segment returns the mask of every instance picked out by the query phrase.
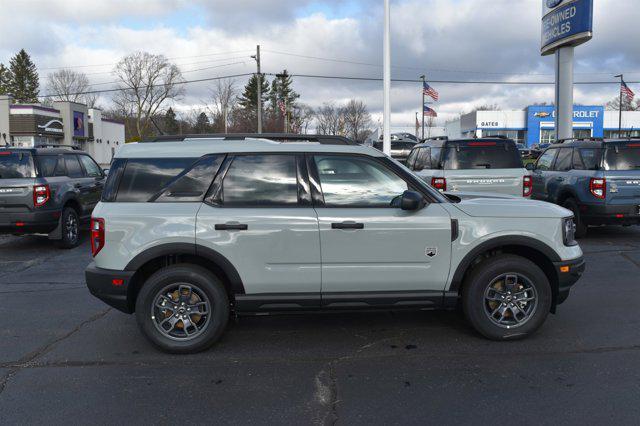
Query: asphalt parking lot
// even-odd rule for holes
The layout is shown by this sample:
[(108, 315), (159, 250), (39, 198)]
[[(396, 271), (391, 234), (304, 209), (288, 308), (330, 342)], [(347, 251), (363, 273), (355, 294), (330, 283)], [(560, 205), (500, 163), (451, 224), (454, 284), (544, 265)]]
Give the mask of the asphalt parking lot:
[(455, 312), (371, 313), (241, 318), (211, 351), (193, 356), (170, 356), (157, 351), (139, 334), (134, 317), (118, 313), (91, 296), (84, 285), (83, 269), (90, 261), (88, 241), (72, 251), (59, 251), (43, 237), (0, 237), (0, 288), (2, 324), (0, 328), (0, 423), (142, 423), (334, 423), (441, 423), (594, 424), (610, 423), (637, 424), (640, 409), (640, 228), (597, 228), (582, 243), (588, 263), (587, 272), (570, 297), (534, 337), (520, 342), (494, 343), (477, 336)]

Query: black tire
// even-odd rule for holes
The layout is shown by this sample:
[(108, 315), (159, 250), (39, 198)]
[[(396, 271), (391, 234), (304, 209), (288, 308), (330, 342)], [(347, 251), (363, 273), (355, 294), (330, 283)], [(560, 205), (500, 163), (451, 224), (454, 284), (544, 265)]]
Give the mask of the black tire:
[(582, 238), (587, 236), (588, 230), (588, 226), (582, 221), (581, 216), (577, 202), (572, 198), (568, 198), (561, 206), (572, 211), (574, 215), (574, 222), (576, 226), (575, 238)]
[(62, 238), (56, 243), (59, 248), (66, 249), (76, 248), (80, 242), (80, 224), (79, 217), (75, 209), (69, 207), (65, 207), (61, 215), (60, 224), (61, 228)]
[[(513, 340), (527, 337), (537, 330), (544, 322), (550, 310), (552, 299), (552, 293), (550, 284), (544, 272), (532, 262), (525, 258), (514, 255), (498, 255), (484, 261), (476, 266), (470, 273), (463, 285), (462, 302), (466, 318), (479, 333), (492, 340)], [(528, 295), (535, 294), (535, 303), (529, 307), (530, 313), (521, 324), (508, 326), (495, 324), (496, 319), (491, 320), (489, 311), (496, 307), (485, 298), (489, 287), (499, 277), (506, 274), (514, 274), (527, 280), (529, 286), (534, 288)], [(506, 312), (511, 314), (511, 318), (515, 321), (512, 309)], [(510, 309), (508, 304), (503, 309)], [(501, 302), (496, 303), (501, 308)]]
[[(197, 265), (183, 264), (178, 264), (161, 269), (155, 273), (143, 284), (136, 301), (136, 318), (142, 332), (154, 345), (166, 352), (180, 354), (196, 353), (208, 349), (219, 340), (226, 328), (228, 322), (230, 309), (228, 295), (222, 282), (211, 272)], [(168, 318), (172, 320), (172, 314), (166, 317), (169, 310), (159, 311), (154, 306), (161, 294), (167, 294), (164, 290), (180, 284), (185, 284), (191, 287), (192, 291), (200, 301), (207, 301), (209, 314), (200, 316), (200, 325), (202, 329), (195, 337), (179, 336), (169, 336), (167, 331), (161, 331), (158, 321), (163, 322)], [(189, 329), (182, 320), (182, 329), (178, 322), (173, 330), (178, 334)], [(185, 313), (189, 320), (193, 320), (195, 313)], [(166, 315), (157, 320), (155, 315)], [(182, 298), (182, 289), (177, 297)]]

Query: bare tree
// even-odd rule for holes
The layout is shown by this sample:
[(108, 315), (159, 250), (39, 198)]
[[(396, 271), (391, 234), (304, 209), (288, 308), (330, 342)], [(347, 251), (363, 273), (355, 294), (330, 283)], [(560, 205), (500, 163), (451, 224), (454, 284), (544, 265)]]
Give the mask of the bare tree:
[[(636, 103), (634, 100), (630, 100), (624, 96), (622, 102), (622, 111), (635, 111), (640, 110), (640, 103)], [(607, 102), (605, 106), (606, 110), (613, 111), (620, 111), (620, 98), (615, 96), (611, 101)]]
[(291, 111), (287, 112), (290, 114), (290, 127), (292, 133), (303, 134), (308, 134), (308, 129), (315, 115), (314, 110), (310, 106), (303, 104), (296, 103), (292, 106)]
[(79, 102), (84, 103), (91, 108), (95, 107), (97, 102), (98, 94), (85, 93), (89, 91), (89, 81), (87, 77), (84, 73), (66, 69), (62, 69), (48, 75), (47, 80), (47, 89), (50, 94), (55, 95), (50, 98), (54, 101), (60, 101)]
[(170, 62), (162, 55), (155, 55), (145, 52), (137, 52), (123, 58), (115, 67), (114, 73), (119, 82), (120, 89), (113, 98), (118, 109), (132, 112), (135, 121), (137, 136), (142, 138), (149, 129), (150, 117), (158, 113), (165, 101), (179, 98), (184, 92), (184, 88), (181, 84), (184, 80), (178, 67)]
[(210, 89), (211, 107), (207, 102), (207, 108), (214, 119), (214, 123), (223, 122), (224, 134), (228, 133), (230, 121), (231, 113), (237, 102), (237, 92), (234, 79), (221, 79), (216, 81), (216, 84)]
[(371, 132), (370, 128), (372, 123), (372, 119), (370, 114), (368, 111), (365, 103), (361, 101), (352, 99), (348, 102), (344, 108), (344, 113), (347, 135), (355, 141), (363, 141)]
[(339, 107), (332, 103), (324, 103), (316, 112), (317, 128), (316, 130), (318, 134), (335, 135), (344, 135), (345, 131), (345, 126), (343, 108)]

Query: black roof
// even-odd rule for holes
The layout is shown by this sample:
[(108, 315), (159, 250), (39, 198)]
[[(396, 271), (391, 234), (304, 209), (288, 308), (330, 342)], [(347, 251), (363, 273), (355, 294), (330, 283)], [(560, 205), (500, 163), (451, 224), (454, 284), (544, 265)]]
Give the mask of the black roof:
[(240, 140), (260, 138), (267, 139), (279, 142), (311, 142), (330, 145), (358, 145), (358, 143), (348, 138), (342, 136), (328, 135), (289, 134), (287, 133), (232, 133), (228, 134), (207, 134), (185, 135), (169, 135), (159, 136), (148, 140), (142, 141), (142, 143), (165, 142), (172, 142), (183, 141), (186, 139), (203, 139), (220, 138), (226, 140)]
[(68, 153), (86, 153), (76, 147), (68, 146), (49, 146), (30, 148), (20, 147), (6, 146), (2, 146), (0, 150), (18, 151), (23, 152), (27, 152), (38, 155), (45, 154), (50, 154), (54, 155)]

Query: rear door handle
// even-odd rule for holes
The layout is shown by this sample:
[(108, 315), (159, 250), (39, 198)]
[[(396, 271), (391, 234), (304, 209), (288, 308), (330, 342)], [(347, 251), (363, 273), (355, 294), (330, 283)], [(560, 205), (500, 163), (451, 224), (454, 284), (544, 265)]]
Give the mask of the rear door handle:
[(232, 231), (232, 230), (239, 231), (244, 231), (248, 230), (248, 225), (246, 224), (232, 223), (227, 223), (225, 224), (216, 224), (215, 226), (215, 230), (219, 230)]
[(555, 180), (558, 181), (562, 181), (565, 179), (562, 177), (556, 177)]
[(348, 221), (349, 222), (333, 223), (331, 224), (332, 229), (337, 229), (341, 230), (350, 229), (364, 229), (364, 225), (363, 223), (359, 223)]

